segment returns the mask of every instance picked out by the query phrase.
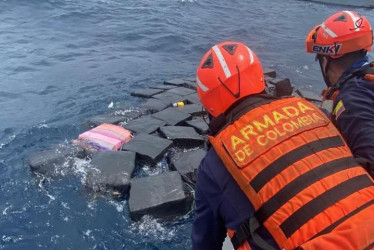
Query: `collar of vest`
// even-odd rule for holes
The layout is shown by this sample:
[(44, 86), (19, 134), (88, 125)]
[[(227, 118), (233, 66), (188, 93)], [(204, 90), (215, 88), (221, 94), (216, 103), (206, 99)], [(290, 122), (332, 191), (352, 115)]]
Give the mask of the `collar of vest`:
[(231, 124), (237, 120), (243, 115), (249, 111), (255, 108), (268, 103), (281, 99), (282, 98), (272, 96), (264, 93), (253, 95), (247, 97), (240, 100), (231, 107), (224, 113), (217, 117), (211, 119), (210, 123), (208, 124), (209, 128), (209, 135), (214, 136), (224, 129), (226, 127)]
[(354, 77), (363, 77), (368, 80), (372, 80), (372, 78), (374, 82), (374, 62), (369, 63), (371, 64), (367, 64), (359, 68), (351, 70), (350, 72), (341, 76), (338, 81), (333, 87), (329, 88), (326, 94), (326, 99), (331, 99), (334, 93), (335, 92), (339, 90), (343, 85), (345, 83), (350, 79)]

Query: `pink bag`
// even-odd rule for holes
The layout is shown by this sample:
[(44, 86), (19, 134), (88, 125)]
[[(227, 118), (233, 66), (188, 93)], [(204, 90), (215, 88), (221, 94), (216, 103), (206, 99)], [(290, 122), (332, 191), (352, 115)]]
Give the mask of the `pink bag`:
[(90, 151), (100, 151), (117, 150), (121, 149), (122, 145), (130, 141), (133, 137), (131, 132), (120, 126), (111, 124), (101, 124), (101, 125), (83, 133), (79, 135), (78, 139), (73, 142), (77, 144), (83, 148)]

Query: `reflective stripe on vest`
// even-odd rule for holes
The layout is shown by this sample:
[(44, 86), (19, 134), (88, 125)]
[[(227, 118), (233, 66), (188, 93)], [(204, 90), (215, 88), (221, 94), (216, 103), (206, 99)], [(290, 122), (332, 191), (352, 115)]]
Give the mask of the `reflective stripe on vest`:
[[(346, 245), (341, 245), (342, 249), (363, 249), (374, 242), (374, 223), (369, 223), (364, 221), (372, 221), (370, 214), (374, 214), (374, 182), (366, 172), (354, 159), (349, 149), (336, 129), (320, 110), (312, 104), (302, 99), (296, 98), (289, 98), (275, 101), (252, 110), (230, 125), (214, 137), (209, 138), (214, 148), (228, 170), (244, 192), (255, 208), (255, 216), (260, 224), (266, 227), (269, 232), (274, 238), (280, 248), (291, 249), (298, 247), (309, 249), (321, 245), (321, 240), (331, 247), (339, 247), (339, 241), (333, 239), (348, 237), (345, 241)], [(352, 233), (352, 238), (348, 232), (359, 229), (361, 234)]]

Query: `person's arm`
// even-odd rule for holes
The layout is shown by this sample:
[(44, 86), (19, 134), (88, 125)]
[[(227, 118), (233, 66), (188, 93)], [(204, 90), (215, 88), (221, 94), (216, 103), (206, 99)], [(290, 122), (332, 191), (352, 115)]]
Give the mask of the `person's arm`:
[(203, 165), (204, 159), (200, 165), (198, 177), (195, 189), (195, 200), (196, 204), (195, 213), (195, 219), (193, 225), (192, 238), (193, 250), (221, 250), (224, 240), (226, 236), (226, 229), (224, 223), (222, 219), (217, 212), (212, 208), (210, 203), (210, 199), (214, 198), (214, 192), (210, 193), (210, 190), (218, 190), (215, 192), (219, 192), (219, 188), (204, 170)]
[[(374, 92), (369, 91), (369, 89), (361, 87), (348, 90), (340, 94), (335, 110), (336, 114), (335, 123), (345, 139), (355, 157), (368, 171), (374, 177)], [(341, 107), (339, 109), (339, 101), (342, 101)]]

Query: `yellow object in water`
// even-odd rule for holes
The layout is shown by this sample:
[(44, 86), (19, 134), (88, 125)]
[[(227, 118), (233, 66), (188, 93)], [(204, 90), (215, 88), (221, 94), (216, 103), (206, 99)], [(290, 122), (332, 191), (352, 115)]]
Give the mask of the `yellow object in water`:
[(173, 103), (173, 106), (176, 107), (183, 107), (185, 105), (184, 102), (180, 101), (180, 102)]

